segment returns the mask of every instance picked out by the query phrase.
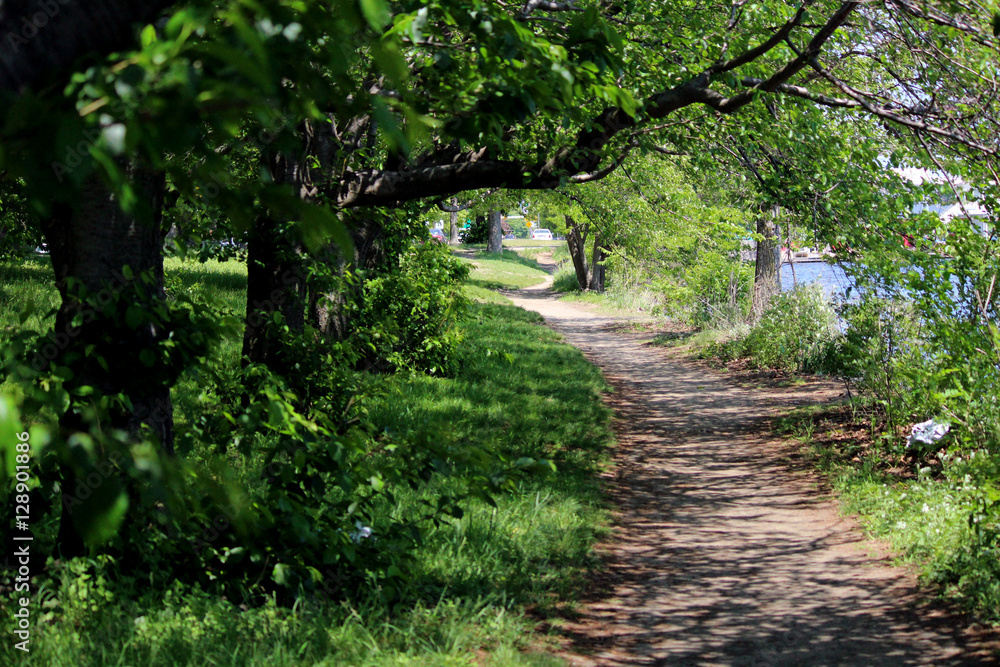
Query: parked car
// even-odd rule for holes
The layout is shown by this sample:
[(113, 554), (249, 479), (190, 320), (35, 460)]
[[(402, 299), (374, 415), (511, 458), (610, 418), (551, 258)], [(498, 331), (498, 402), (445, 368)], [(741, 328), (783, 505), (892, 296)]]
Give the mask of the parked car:
[(550, 230), (541, 228), (532, 231), (532, 240), (553, 240), (553, 236)]
[(442, 243), (446, 243), (447, 241), (443, 229), (433, 228), (429, 230), (431, 240), (433, 240)]

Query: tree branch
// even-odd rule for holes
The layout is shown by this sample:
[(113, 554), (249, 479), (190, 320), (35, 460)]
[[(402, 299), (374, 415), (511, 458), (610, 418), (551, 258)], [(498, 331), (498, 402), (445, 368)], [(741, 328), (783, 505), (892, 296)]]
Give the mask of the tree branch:
[(435, 203), (437, 207), (444, 212), (455, 213), (464, 211), (472, 208), (482, 200), (494, 194), (498, 191), (498, 188), (494, 188), (482, 194), (476, 199), (471, 200), (465, 204), (461, 205), (449, 205), (444, 203), (444, 198), (440, 199)]

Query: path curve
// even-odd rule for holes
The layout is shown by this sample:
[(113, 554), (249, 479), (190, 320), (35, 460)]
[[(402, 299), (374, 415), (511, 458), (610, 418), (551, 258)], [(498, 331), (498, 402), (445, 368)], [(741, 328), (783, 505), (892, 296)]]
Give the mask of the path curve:
[(775, 407), (761, 393), (738, 388), (696, 364), (657, 353), (638, 336), (615, 335), (608, 330), (617, 320), (556, 300), (546, 284), (505, 294), (517, 305), (537, 313), (596, 364), (614, 386), (619, 440), (615, 478), (609, 486), (616, 520), (612, 536), (603, 547), (607, 565), (603, 589), (566, 628), (570, 662), (581, 665), (952, 665), (995, 664), (974, 634), (945, 613), (926, 608), (919, 610), (912, 572), (892, 566), (817, 487), (813, 476), (792, 471), (753, 425)]

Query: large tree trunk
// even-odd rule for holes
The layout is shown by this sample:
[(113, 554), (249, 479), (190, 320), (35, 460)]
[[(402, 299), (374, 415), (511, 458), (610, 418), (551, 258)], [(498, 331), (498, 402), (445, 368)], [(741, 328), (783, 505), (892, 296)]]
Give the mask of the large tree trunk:
[(488, 235), (487, 252), (498, 253), (502, 251), (502, 215), (500, 211), (494, 209), (489, 211), (488, 218)]
[(780, 290), (780, 252), (777, 221), (780, 208), (776, 205), (772, 205), (766, 209), (762, 209), (757, 221), (757, 233), (761, 238), (757, 243), (754, 283), (752, 299), (753, 315), (756, 320), (766, 309), (771, 300)]
[(594, 241), (593, 256), (589, 289), (596, 292), (603, 292), (605, 289), (605, 268), (604, 261), (607, 254), (605, 245), (602, 237), (599, 233), (595, 235)]
[[(329, 249), (327, 261), (341, 272), (347, 269), (369, 271), (384, 264), (386, 255), (384, 246), (385, 232), (384, 227), (371, 216), (359, 216), (348, 223), (353, 245), (353, 255), (346, 261), (339, 248), (333, 247)], [(350, 309), (345, 307), (354, 299), (360, 298), (363, 284), (360, 280), (350, 286), (342, 285), (334, 292), (313, 291), (311, 311), (313, 321), (322, 334), (333, 340), (344, 340), (351, 331)]]
[(567, 244), (574, 267), (577, 280), (581, 290), (589, 289), (590, 275), (586, 254), (586, 244), (587, 230), (575, 222), (570, 216), (566, 215), (565, 219), (567, 227)]
[[(127, 172), (146, 202), (150, 220), (138, 220), (122, 212), (116, 199), (95, 175), (81, 193), (81, 200), (75, 210), (60, 204), (53, 216), (42, 223), (61, 299), (52, 340), (59, 353), (58, 357), (49, 353), (51, 346), (43, 348), (46, 358), (69, 359), (74, 375), (71, 386), (92, 386), (104, 395), (124, 394), (129, 397), (134, 410), (113, 415), (114, 425), (136, 435), (145, 426), (168, 452), (173, 446), (173, 427), (168, 378), (141, 371), (149, 365), (142, 363), (141, 354), (154, 348), (165, 334), (155, 315), (144, 317), (135, 327), (112, 316), (79, 300), (79, 293), (71, 284), (80, 285), (101, 304), (120, 303), (119, 310), (128, 308), (127, 299), (148, 315), (161, 308), (164, 301), (161, 216), (165, 181), (161, 174), (129, 166)], [(82, 354), (89, 344), (95, 346), (92, 355)], [(77, 327), (72, 323), (76, 315), (82, 315)], [(96, 360), (102, 355), (107, 368)], [(71, 359), (79, 353), (82, 359)]]
[[(75, 208), (57, 203), (52, 216), (41, 222), (61, 299), (53, 334), (41, 350), (40, 360), (68, 367), (73, 375), (63, 384), (68, 391), (89, 386), (102, 396), (125, 396), (132, 409), (119, 402), (105, 417), (104, 428), (118, 428), (136, 437), (153, 436), (168, 455), (173, 451), (173, 415), (169, 389), (176, 378), (176, 369), (161, 367), (155, 354), (149, 357), (168, 333), (158, 314), (164, 307), (161, 218), (164, 188), (163, 175), (128, 165), (126, 171), (141, 197), (149, 219), (138, 220), (122, 211), (113, 195), (96, 175), (90, 177)], [(73, 511), (67, 505), (60, 521), (58, 544), (61, 555), (66, 558), (84, 554), (84, 540), (67, 513)], [(60, 417), (60, 426), (67, 432), (89, 430), (89, 423), (72, 409)], [(76, 492), (77, 484), (72, 466), (62, 467), (62, 487), (68, 495)]]
[(268, 215), (260, 214), (248, 239), (248, 255), (247, 310), (242, 353), (245, 362), (264, 364), (281, 373), (279, 357), (282, 343), (280, 327), (275, 322), (275, 314), (280, 314), (282, 322), (293, 330), (301, 330), (305, 320), (306, 294), (306, 275), (302, 265), (302, 241), (279, 229), (279, 225)]

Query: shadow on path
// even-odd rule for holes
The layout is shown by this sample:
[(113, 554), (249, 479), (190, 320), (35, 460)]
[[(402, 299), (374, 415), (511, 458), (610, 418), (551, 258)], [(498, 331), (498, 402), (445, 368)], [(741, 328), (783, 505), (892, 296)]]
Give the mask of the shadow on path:
[(616, 517), (613, 535), (605, 546), (607, 568), (578, 617), (565, 626), (572, 663), (594, 665), (953, 665), (993, 664), (987, 647), (967, 632), (960, 619), (926, 608), (914, 611), (919, 599), (911, 573), (869, 553), (873, 548), (808, 479), (791, 472), (759, 434), (759, 421), (771, 412), (765, 395), (735, 387), (696, 365), (659, 355), (634, 337), (609, 334), (613, 320), (559, 301), (543, 286), (506, 293), (517, 305), (541, 313), (549, 324), (599, 366), (617, 390), (610, 400), (618, 416), (619, 450), (614, 480), (609, 484)]

